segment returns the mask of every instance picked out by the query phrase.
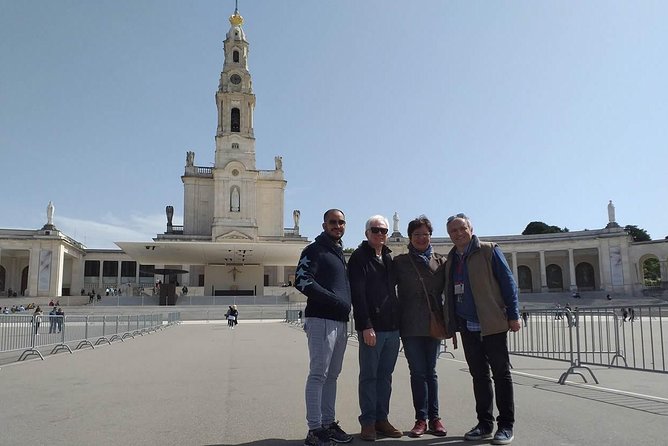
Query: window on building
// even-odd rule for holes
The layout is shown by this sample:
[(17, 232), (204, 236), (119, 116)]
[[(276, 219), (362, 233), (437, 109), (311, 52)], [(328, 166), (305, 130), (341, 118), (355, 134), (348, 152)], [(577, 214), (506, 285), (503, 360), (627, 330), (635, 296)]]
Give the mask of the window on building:
[(122, 261), (121, 264), (121, 276), (124, 277), (130, 277), (134, 278), (136, 276), (136, 272), (137, 264), (135, 261)]
[(239, 144), (237, 143), (232, 143), (231, 147), (233, 148), (231, 149), (237, 149), (238, 151), (239, 147)]
[(139, 276), (142, 277), (151, 277), (151, 278), (155, 275), (149, 271), (154, 271), (155, 265), (141, 265), (139, 272)]
[(86, 260), (84, 266), (84, 276), (87, 277), (98, 277), (100, 272), (100, 261), (98, 260)]
[(240, 132), (240, 110), (237, 108), (232, 108), (231, 111), (231, 131), (234, 132)]
[(204, 274), (199, 274), (198, 279), (198, 285), (199, 287), (203, 287), (204, 286), (204, 282), (205, 276)]
[(239, 51), (235, 50), (233, 52), (233, 61), (234, 63), (238, 63), (239, 61)]
[(117, 277), (118, 273), (118, 262), (116, 261), (103, 261), (103, 277)]

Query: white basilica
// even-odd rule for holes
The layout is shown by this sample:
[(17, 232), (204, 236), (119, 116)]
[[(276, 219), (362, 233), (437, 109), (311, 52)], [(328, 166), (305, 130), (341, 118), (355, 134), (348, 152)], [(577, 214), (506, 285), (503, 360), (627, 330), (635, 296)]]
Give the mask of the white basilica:
[[(172, 225), (173, 206), (166, 207), (167, 231), (148, 242), (116, 242), (121, 250), (89, 249), (60, 231), (54, 223), (54, 206), (49, 202), (46, 224), (39, 230), (0, 229), (0, 295), (6, 296), (10, 290), (18, 295), (45, 297), (73, 295), (109, 288), (121, 288), (124, 294), (136, 294), (144, 287), (151, 288), (157, 280), (188, 286), (191, 295), (264, 295), (267, 289), (294, 281), (294, 270), (301, 251), (309, 240), (299, 235), (299, 210), (293, 211), (294, 226), (283, 228), (285, 181), (281, 157), (276, 156), (274, 170), (257, 170), (253, 121), (255, 101), (248, 64), (249, 45), (242, 27), (243, 19), (236, 10), (224, 43), (224, 63), (215, 97), (218, 115), (215, 139), (215, 162), (213, 167), (196, 166), (194, 152), (187, 152), (184, 174), (181, 178), (184, 186), (184, 226)], [(651, 287), (668, 289), (668, 240), (636, 242), (614, 221), (614, 209), (609, 207), (607, 224), (602, 229), (540, 235), (480, 236), (485, 240), (497, 242), (503, 249), (525, 299), (530, 300), (530, 293), (570, 291), (596, 291), (614, 294), (639, 295)], [(389, 244), (395, 254), (405, 252), (408, 241), (399, 231), (397, 216)], [(660, 280), (649, 283), (643, 272), (647, 261), (660, 263)], [(449, 239), (436, 237), (431, 241), (436, 251), (446, 255), (452, 245)]]

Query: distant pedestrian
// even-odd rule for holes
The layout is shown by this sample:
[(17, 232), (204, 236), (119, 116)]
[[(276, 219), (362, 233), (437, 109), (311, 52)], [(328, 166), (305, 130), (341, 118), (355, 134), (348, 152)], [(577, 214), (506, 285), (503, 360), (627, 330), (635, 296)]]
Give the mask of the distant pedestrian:
[(57, 309), (55, 306), (49, 313), (49, 333), (54, 333), (56, 332), (57, 324), (57, 314), (56, 316)]
[(37, 306), (33, 314), (34, 334), (39, 335), (38, 331), (41, 323), (43, 313), (40, 307), (41, 306)]
[(626, 322), (627, 319), (629, 315), (627, 308), (622, 308), (621, 311), (623, 317), (622, 322)]
[(59, 334), (62, 331), (64, 323), (64, 318), (65, 314), (62, 308), (63, 307), (59, 307), (56, 312), (57, 318), (57, 330)]
[(521, 318), (522, 318), (524, 327), (528, 327), (529, 312), (527, 311), (525, 306), (524, 305), (522, 309)]
[(635, 318), (635, 311), (633, 307), (628, 307), (629, 321), (633, 322)]

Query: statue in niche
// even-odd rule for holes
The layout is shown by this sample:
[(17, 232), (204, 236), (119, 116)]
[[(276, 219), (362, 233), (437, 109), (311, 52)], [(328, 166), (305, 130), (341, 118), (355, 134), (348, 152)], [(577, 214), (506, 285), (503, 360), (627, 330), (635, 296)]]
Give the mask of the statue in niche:
[(167, 205), (169, 206), (166, 206), (167, 226), (172, 226), (172, 220), (174, 212), (174, 210), (173, 206)]
[(230, 211), (233, 212), (240, 212), (240, 191), (238, 186), (233, 186), (230, 193)]
[(55, 209), (55, 208), (51, 201), (50, 200), (47, 206), (47, 225), (53, 225), (53, 217)]
[(301, 210), (295, 210), (293, 211), (294, 229), (297, 230), (299, 229), (300, 211)]
[(275, 156), (275, 170), (282, 171), (282, 157), (280, 156)]
[(609, 222), (609, 223), (613, 223), (616, 221), (615, 218), (615, 207), (611, 200), (610, 200), (607, 207)]
[(397, 212), (395, 211), (394, 215), (393, 216), (393, 232), (399, 232), (399, 217)]
[(194, 151), (187, 151), (186, 158), (186, 167), (193, 167), (194, 165), (194, 159), (195, 155)]

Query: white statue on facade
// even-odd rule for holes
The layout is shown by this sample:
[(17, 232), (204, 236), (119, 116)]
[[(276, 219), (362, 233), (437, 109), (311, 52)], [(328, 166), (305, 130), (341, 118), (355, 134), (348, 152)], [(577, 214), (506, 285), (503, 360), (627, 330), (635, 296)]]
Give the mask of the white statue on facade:
[(194, 151), (187, 151), (186, 160), (186, 167), (193, 167), (194, 165), (194, 159), (195, 155)]
[(47, 225), (53, 225), (53, 217), (55, 209), (55, 208), (51, 201), (50, 200), (47, 206)]
[(299, 227), (300, 214), (300, 210), (295, 210), (293, 211), (294, 229), (298, 231)]
[(282, 157), (280, 156), (275, 156), (275, 169), (281, 171), (282, 171)]
[(395, 211), (394, 215), (393, 216), (393, 232), (399, 232), (399, 217), (397, 212)]
[(609, 223), (613, 223), (616, 221), (615, 218), (615, 207), (611, 200), (610, 200), (607, 207), (609, 222)]

